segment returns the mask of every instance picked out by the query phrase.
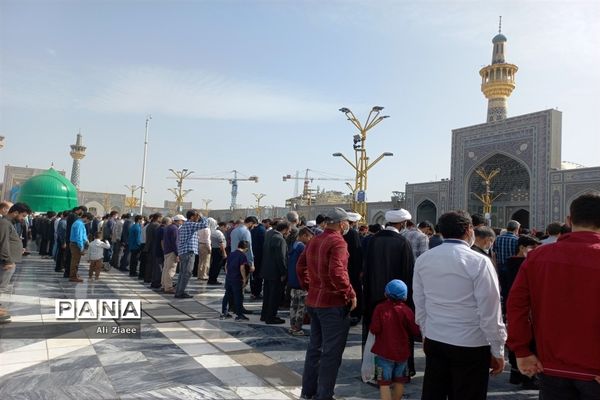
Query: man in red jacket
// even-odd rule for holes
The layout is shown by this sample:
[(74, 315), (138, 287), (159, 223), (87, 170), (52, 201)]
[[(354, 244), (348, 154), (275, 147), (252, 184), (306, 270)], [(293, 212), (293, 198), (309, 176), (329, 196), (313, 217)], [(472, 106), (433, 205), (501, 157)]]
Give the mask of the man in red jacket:
[(333, 399), (334, 389), (350, 326), (349, 312), (357, 306), (356, 294), (350, 283), (348, 272), (348, 252), (346, 243), (342, 235), (349, 231), (348, 215), (342, 208), (334, 208), (326, 216), (327, 225), (323, 233), (311, 240), (297, 262), (296, 269), (301, 287), (309, 292), (306, 299), (307, 310), (311, 318), (310, 340), (305, 359), (301, 398), (318, 400)]
[[(572, 233), (562, 235), (556, 243), (545, 245), (529, 253), (519, 272), (510, 292), (507, 308), (508, 326), (508, 346), (516, 354), (519, 371), (528, 376), (539, 375), (541, 388), (540, 397), (546, 400), (585, 400), (600, 399), (600, 194), (585, 194), (572, 201), (566, 223), (572, 227)], [(530, 349), (534, 337), (536, 349), (535, 353)]]

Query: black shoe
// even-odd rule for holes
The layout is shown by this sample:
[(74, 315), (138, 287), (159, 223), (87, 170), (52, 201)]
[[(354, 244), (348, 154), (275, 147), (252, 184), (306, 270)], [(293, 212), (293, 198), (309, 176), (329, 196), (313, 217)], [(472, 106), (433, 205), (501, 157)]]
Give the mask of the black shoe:
[(235, 317), (235, 321), (247, 321), (250, 319), (243, 315), (242, 315)]
[(150, 288), (155, 289), (160, 289), (161, 287), (161, 285), (150, 285)]
[(194, 297), (188, 294), (189, 293), (184, 293), (181, 295), (176, 295), (173, 297), (178, 298), (182, 298), (186, 299), (188, 298), (192, 298)]
[(253, 311), (252, 310), (248, 310), (244, 308), (243, 310), (242, 308), (242, 313), (248, 315), (254, 314), (253, 313)]
[(359, 317), (351, 317), (350, 320), (350, 326), (353, 326), (351, 327), (358, 325), (358, 324), (361, 320), (361, 318)]
[(271, 325), (275, 325), (284, 324), (286, 320), (276, 317), (275, 318), (268, 320), (265, 321), (265, 323)]
[(129, 269), (127, 268), (119, 268), (119, 271), (125, 272), (129, 272)]
[(510, 374), (509, 381), (510, 384), (519, 385), (523, 383), (523, 375), (522, 375), (517, 371), (511, 370)]
[(263, 300), (263, 295), (262, 297), (259, 293), (259, 295), (252, 295), (250, 296), (250, 300), (256, 301)]

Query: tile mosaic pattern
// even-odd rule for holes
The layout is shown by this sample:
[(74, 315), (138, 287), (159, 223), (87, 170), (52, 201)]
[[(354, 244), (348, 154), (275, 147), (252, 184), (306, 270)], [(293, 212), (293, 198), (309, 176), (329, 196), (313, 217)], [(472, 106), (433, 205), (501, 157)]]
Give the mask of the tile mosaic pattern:
[[(0, 338), (4, 329), (17, 322), (30, 322), (44, 326), (54, 319), (54, 298), (135, 298), (141, 300), (144, 314), (142, 322), (142, 339), (96, 339), (82, 338), (69, 331), (55, 332), (56, 337), (36, 339), (0, 339), (0, 399), (6, 400), (85, 399), (291, 399), (298, 398), (304, 359), (308, 338), (288, 335), (286, 326), (268, 326), (259, 321), (260, 302), (246, 301), (245, 307), (254, 311), (248, 323), (237, 323), (231, 320), (218, 320), (224, 288), (205, 285), (202, 281), (193, 280), (188, 291), (195, 295), (193, 299), (181, 300), (152, 290), (136, 279), (115, 270), (102, 274), (100, 280), (75, 284), (68, 281), (55, 272), (51, 261), (29, 256), (16, 270), (12, 289), (0, 294), (0, 303), (10, 309), (14, 323), (0, 325)], [(346, 399), (379, 399), (378, 389), (360, 382), (360, 331), (358, 327), (351, 330), (339, 375), (335, 396)], [(506, 373), (490, 381), (490, 395), (495, 399), (537, 399), (536, 392), (517, 392), (507, 383), (508, 377)], [(422, 371), (405, 390), (407, 399), (419, 399)], [(425, 357), (417, 347), (417, 370), (423, 371)], [(283, 310), (280, 315), (285, 318), (289, 314)], [(87, 276), (85, 265), (80, 274)]]

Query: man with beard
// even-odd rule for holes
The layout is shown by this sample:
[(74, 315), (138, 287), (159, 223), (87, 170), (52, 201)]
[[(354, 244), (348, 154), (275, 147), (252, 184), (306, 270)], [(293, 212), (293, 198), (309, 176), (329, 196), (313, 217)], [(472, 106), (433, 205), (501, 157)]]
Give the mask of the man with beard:
[[(17, 203), (12, 205), (6, 214), (0, 218), (0, 288), (4, 288), (8, 287), (11, 278), (14, 273), (16, 267), (16, 263), (20, 261), (23, 253), (22, 241), (15, 228), (15, 223), (21, 223), (31, 212), (30, 208), (25, 203)], [(5, 322), (10, 322), (10, 313), (4, 308), (0, 306), (0, 323)]]
[[(414, 256), (408, 240), (399, 233), (405, 227), (406, 221), (411, 219), (410, 213), (404, 209), (390, 210), (385, 213), (385, 218), (388, 224), (386, 228), (372, 236), (369, 241), (364, 260), (363, 269), (364, 308), (363, 317), (363, 333), (362, 342), (364, 347), (367, 338), (374, 308), (385, 299), (385, 285), (394, 279), (399, 279), (406, 283), (408, 288), (408, 293), (406, 302), (409, 307), (414, 310), (414, 304), (412, 298), (412, 285), (414, 265)], [(408, 362), (409, 374), (414, 375), (414, 358), (411, 345), (411, 355)]]
[(363, 263), (363, 250), (361, 246), (361, 238), (359, 233), (356, 228), (356, 223), (361, 220), (361, 215), (353, 212), (349, 212), (348, 215), (350, 226), (350, 230), (343, 236), (348, 248), (349, 255), (348, 264), (348, 272), (351, 284), (356, 294), (357, 300), (357, 306), (351, 313), (351, 326), (355, 326), (360, 322), (362, 315), (363, 301), (363, 291), (361, 281), (361, 275)]
[(264, 280), (264, 292), (261, 319), (267, 324), (283, 324), (285, 321), (277, 316), (277, 312), (280, 305), (283, 291), (283, 284), (287, 275), (287, 256), (288, 250), (286, 240), (291, 225), (285, 221), (281, 221), (275, 226), (275, 231), (269, 240), (264, 243), (263, 256), (264, 256), (261, 275)]

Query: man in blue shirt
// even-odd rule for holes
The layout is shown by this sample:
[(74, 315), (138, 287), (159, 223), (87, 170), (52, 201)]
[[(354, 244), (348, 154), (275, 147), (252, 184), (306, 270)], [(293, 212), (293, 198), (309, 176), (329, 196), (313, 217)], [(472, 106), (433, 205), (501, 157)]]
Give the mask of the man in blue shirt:
[(143, 217), (140, 215), (136, 215), (134, 220), (134, 224), (129, 228), (127, 240), (127, 247), (130, 253), (129, 272), (129, 276), (137, 277), (137, 268), (140, 252), (141, 254), (142, 232), (142, 224)]
[[(231, 249), (233, 250), (237, 249), (238, 243), (243, 240), (247, 241), (250, 245), (246, 254), (246, 256), (250, 265), (253, 266), (254, 262), (254, 255), (252, 249), (252, 240), (250, 231), (258, 224), (258, 220), (255, 216), (250, 216), (245, 219), (243, 224), (241, 224), (237, 227), (231, 232)], [(252, 271), (254, 270), (252, 267)]]
[(186, 214), (187, 222), (186, 220), (179, 230), (178, 245), (178, 249), (180, 261), (180, 271), (178, 281), (176, 288), (175, 298), (191, 298), (192, 296), (185, 292), (187, 285), (192, 274), (195, 257), (198, 253), (199, 245), (197, 232), (208, 227), (207, 219), (202, 216), (197, 210), (189, 210)]
[(88, 241), (87, 233), (85, 225), (93, 219), (93, 215), (89, 213), (84, 213), (81, 217), (74, 222), (71, 228), (70, 235), (70, 249), (71, 253), (70, 274), (69, 281), (79, 283), (84, 281), (77, 274), (81, 257), (84, 253), (85, 247), (87, 245)]

